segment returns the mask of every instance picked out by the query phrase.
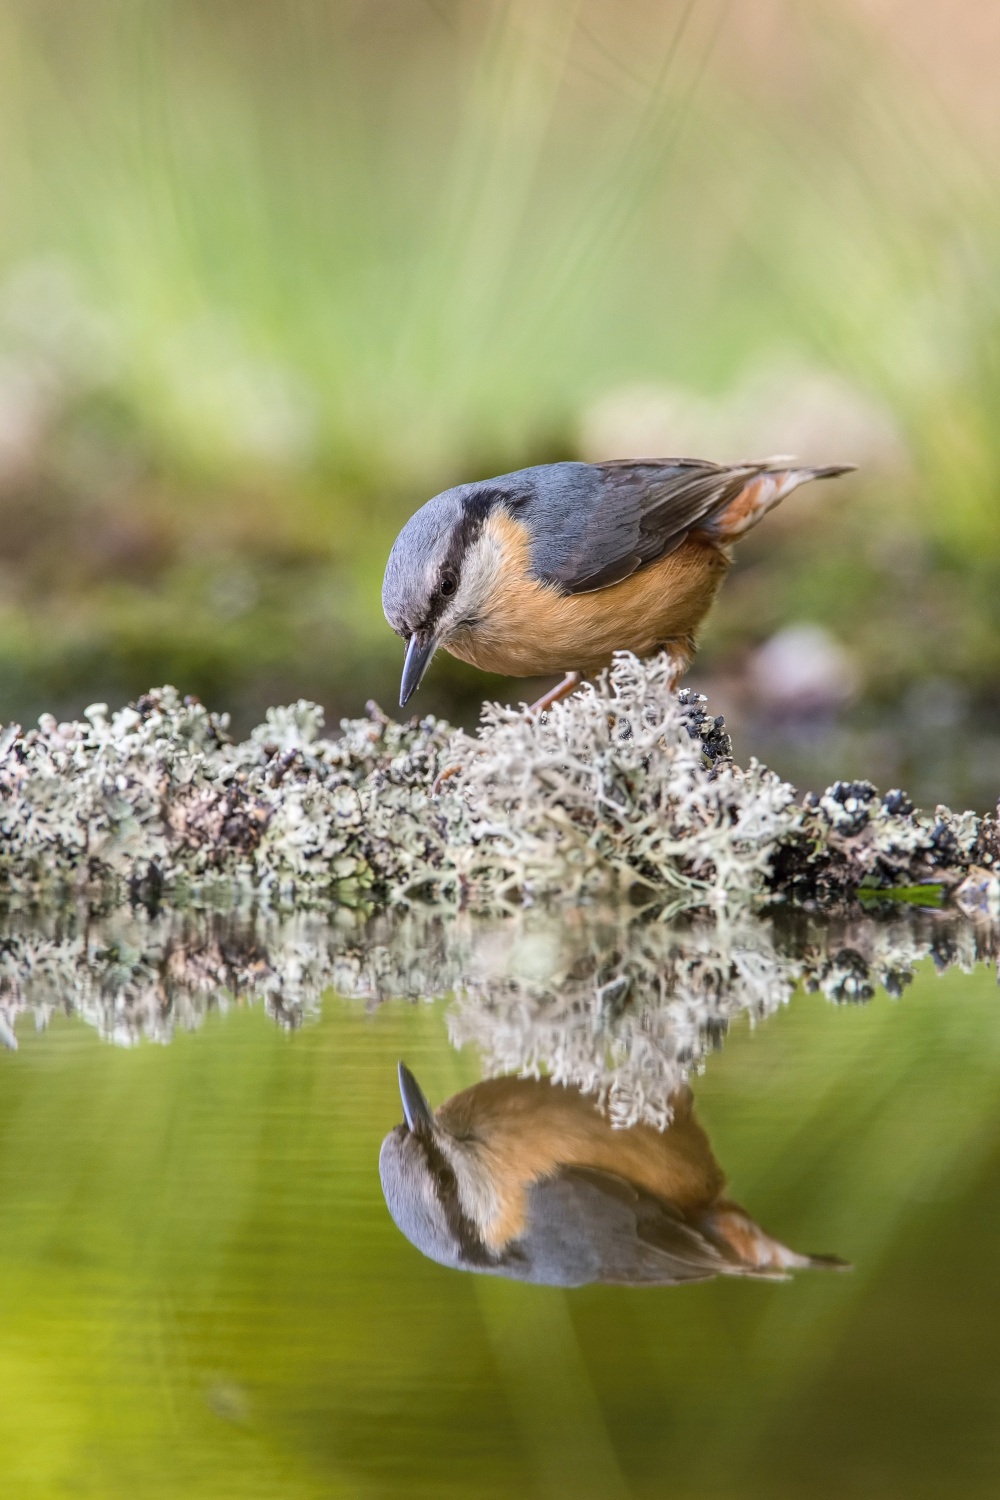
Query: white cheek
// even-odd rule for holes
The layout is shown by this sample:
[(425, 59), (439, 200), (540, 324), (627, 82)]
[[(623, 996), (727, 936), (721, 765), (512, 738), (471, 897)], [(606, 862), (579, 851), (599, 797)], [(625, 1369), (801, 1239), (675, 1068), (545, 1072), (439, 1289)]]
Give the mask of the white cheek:
[(481, 1233), (486, 1233), (498, 1210), (498, 1200), (487, 1169), (480, 1159), (475, 1148), (464, 1147), (460, 1142), (452, 1140), (440, 1144), (455, 1173), (459, 1200), (463, 1213), (475, 1223)]
[(503, 555), (498, 541), (488, 534), (481, 536), (473, 548), (469, 550), (463, 562), (461, 580), (450, 617), (457, 622), (469, 618), (474, 618), (482, 612), (498, 586), (501, 575)]

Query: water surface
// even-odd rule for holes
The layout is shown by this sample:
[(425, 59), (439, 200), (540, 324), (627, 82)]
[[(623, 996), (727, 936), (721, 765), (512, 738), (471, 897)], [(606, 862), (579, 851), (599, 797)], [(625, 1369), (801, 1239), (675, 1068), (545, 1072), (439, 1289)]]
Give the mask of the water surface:
[[(165, 1497), (506, 1496), (794, 1497), (995, 1495), (1000, 1445), (1000, 1013), (991, 923), (906, 913), (824, 929), (814, 918), (720, 932), (693, 925), (670, 935), (580, 915), (553, 932), (541, 916), (519, 923), (352, 928), (350, 924), (124, 914), (97, 921), (79, 914), (8, 921), (0, 1008), (19, 1045), (0, 1053), (0, 1470), (9, 1496)], [(402, 1117), (395, 1067), (404, 1058), (434, 1105), (531, 1052), (544, 1070), (591, 1071), (621, 1116), (651, 1117), (690, 1065), (696, 1117), (737, 1201), (770, 1233), (795, 1249), (838, 1254), (851, 1272), (800, 1271), (780, 1283), (724, 1276), (684, 1286), (555, 1288), (450, 1270), (422, 1256), (391, 1221), (378, 1178), (379, 1145)]]

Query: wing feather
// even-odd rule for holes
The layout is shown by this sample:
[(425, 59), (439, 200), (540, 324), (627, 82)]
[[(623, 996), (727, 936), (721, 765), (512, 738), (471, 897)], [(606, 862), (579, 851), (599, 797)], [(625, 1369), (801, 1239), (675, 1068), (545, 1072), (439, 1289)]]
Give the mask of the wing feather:
[(530, 504), (535, 542), (532, 572), (570, 593), (595, 591), (612, 585), (680, 546), (690, 532), (735, 499), (751, 478), (769, 468), (768, 462), (726, 466), (686, 458), (555, 465), (537, 482)]
[(608, 1171), (582, 1167), (561, 1167), (557, 1173), (532, 1185), (529, 1197), (528, 1234), (517, 1243), (516, 1255), (499, 1273), (550, 1284), (569, 1286), (598, 1281), (615, 1284), (666, 1285), (707, 1279), (734, 1271), (735, 1259), (705, 1236), (672, 1205)]

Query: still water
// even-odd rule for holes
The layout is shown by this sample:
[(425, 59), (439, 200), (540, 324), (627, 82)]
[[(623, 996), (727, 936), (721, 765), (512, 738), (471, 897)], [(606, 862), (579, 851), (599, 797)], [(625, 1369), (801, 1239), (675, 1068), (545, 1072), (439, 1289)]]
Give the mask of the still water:
[[(415, 916), (364, 926), (348, 919), (61, 914), (6, 918), (0, 964), (0, 1258), (0, 1477), (10, 1500), (447, 1496), (912, 1497), (995, 1496), (1000, 1485), (1000, 1034), (995, 923), (911, 910), (823, 925), (809, 917), (669, 928), (618, 914), (577, 912), (559, 922), (538, 913), (491, 924)], [(432, 1107), (475, 1090), (440, 1115), (456, 1138), (492, 1146), (489, 1169), (515, 1188), (475, 1221), (461, 1164), (440, 1139), (431, 1165), (442, 1172), (406, 1222), (446, 1257), (474, 1222), (488, 1275), (453, 1269), (423, 1255), (389, 1216), (378, 1168), (383, 1139), (421, 1144), (420, 1104), (411, 1093), (407, 1131), (396, 1070), (403, 1059)], [(850, 1263), (768, 1274), (785, 1247)], [(476, 1086), (527, 1069), (565, 1082)], [(546, 1201), (515, 1189), (541, 1173)], [(565, 1285), (610, 1270), (618, 1284)], [(429, 1240), (427, 1214), (448, 1207)]]

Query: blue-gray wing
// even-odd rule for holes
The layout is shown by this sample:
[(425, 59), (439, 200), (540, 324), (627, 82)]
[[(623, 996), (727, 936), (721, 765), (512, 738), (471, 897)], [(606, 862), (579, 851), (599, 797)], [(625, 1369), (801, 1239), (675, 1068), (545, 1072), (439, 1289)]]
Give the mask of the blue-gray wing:
[(705, 1280), (734, 1269), (735, 1258), (685, 1219), (676, 1208), (615, 1174), (588, 1168), (562, 1168), (553, 1176), (534, 1183), (529, 1191), (526, 1231), (497, 1266), (488, 1269), (505, 1276), (543, 1284), (571, 1287), (596, 1282), (637, 1285), (668, 1285)]
[(531, 481), (524, 485), (520, 505), (533, 537), (532, 572), (536, 577), (558, 585), (569, 593), (596, 591), (617, 582), (676, 549), (695, 528), (736, 499), (749, 480), (769, 467), (767, 463), (723, 466), (700, 460), (666, 459), (593, 464), (559, 463), (525, 471), (516, 477)]

